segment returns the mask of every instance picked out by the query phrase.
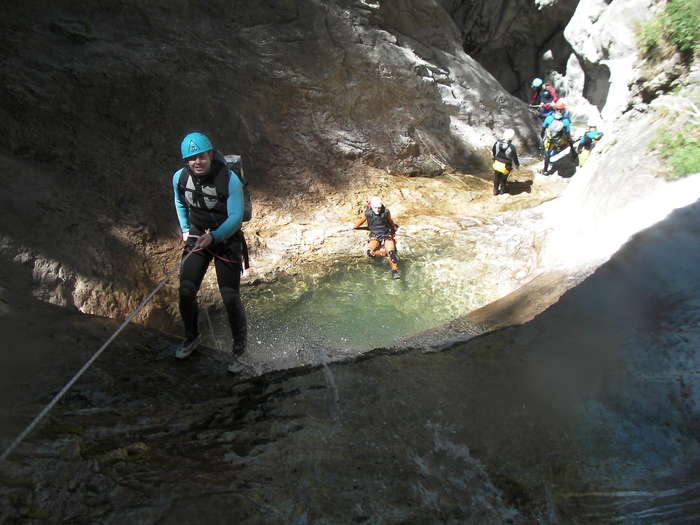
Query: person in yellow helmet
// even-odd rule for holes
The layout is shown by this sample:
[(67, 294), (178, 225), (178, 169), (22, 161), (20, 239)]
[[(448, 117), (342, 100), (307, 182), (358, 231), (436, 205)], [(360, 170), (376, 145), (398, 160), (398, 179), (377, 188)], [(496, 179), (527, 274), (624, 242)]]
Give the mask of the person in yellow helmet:
[(367, 227), (370, 231), (367, 252), (367, 257), (386, 256), (390, 265), (393, 279), (399, 279), (398, 264), (398, 257), (394, 235), (399, 226), (393, 221), (390, 211), (385, 207), (380, 198), (375, 196), (371, 198), (362, 216), (358, 218), (353, 229), (359, 229), (363, 224), (367, 223)]

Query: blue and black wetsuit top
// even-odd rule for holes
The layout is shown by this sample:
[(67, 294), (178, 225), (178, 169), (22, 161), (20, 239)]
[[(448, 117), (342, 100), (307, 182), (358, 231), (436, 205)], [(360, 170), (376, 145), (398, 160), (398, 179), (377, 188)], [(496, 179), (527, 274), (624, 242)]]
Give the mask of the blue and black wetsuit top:
[(602, 132), (595, 130), (589, 130), (582, 135), (580, 139), (580, 146), (588, 150), (592, 149), (594, 145), (594, 141), (598, 140), (602, 136)]
[(184, 168), (174, 173), (172, 178), (175, 206), (181, 230), (187, 232), (194, 228), (200, 233), (210, 229), (215, 244), (223, 243), (239, 231), (242, 223), (244, 204), (243, 186), (236, 174), (228, 168), (220, 152), (215, 152), (210, 171), (207, 175), (201, 178), (194, 175)]
[(571, 125), (569, 113), (565, 112), (559, 119), (557, 117), (554, 113), (549, 114), (545, 119), (542, 124), (543, 130), (547, 128), (555, 119), (560, 120), (562, 121), (566, 133), (571, 133)]

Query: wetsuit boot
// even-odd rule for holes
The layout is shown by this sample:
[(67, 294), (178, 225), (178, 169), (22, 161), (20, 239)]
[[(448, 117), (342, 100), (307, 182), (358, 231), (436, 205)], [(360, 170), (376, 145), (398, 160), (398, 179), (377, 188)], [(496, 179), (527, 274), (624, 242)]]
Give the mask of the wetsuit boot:
[(228, 373), (247, 376), (253, 375), (252, 367), (245, 362), (242, 357), (246, 349), (246, 344), (245, 335), (234, 335), (234, 341), (232, 349), (232, 354), (227, 369)]
[(549, 167), (550, 163), (549, 161), (550, 153), (549, 151), (545, 151), (545, 157), (543, 169), (542, 171), (543, 175), (549, 176), (551, 174), (549, 171)]
[(185, 341), (177, 348), (175, 356), (179, 359), (185, 359), (198, 347), (202, 340), (198, 331), (198, 308), (197, 299), (198, 285), (191, 281), (183, 279), (180, 285), (179, 296), (180, 311), (185, 327)]
[(395, 250), (391, 250), (388, 255), (389, 257), (389, 262), (391, 267), (392, 273), (392, 279), (398, 279), (400, 278), (398, 270), (398, 255)]

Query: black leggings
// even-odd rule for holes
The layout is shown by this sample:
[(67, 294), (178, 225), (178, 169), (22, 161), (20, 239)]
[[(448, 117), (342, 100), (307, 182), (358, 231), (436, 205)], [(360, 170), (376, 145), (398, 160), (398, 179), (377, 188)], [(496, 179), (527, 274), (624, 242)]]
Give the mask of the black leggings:
[(501, 192), (505, 193), (507, 179), (508, 175), (494, 170), (494, 193), (499, 193)]
[[(197, 294), (204, 276), (212, 259), (214, 259), (218, 285), (227, 313), (232, 336), (234, 341), (234, 349), (238, 352), (242, 352), (245, 348), (247, 337), (247, 324), (245, 312), (240, 295), (241, 263), (230, 262), (215, 258), (211, 252), (204, 250), (193, 253), (185, 262), (181, 270), (179, 296), (180, 313), (184, 324), (186, 337), (188, 338), (198, 336), (198, 313)], [(188, 253), (184, 251), (183, 258)]]

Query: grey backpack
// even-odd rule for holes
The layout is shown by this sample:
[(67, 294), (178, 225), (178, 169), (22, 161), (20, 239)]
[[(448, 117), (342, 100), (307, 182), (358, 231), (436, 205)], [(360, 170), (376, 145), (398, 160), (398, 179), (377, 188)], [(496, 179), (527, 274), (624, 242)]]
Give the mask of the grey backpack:
[(248, 187), (248, 183), (244, 175), (241, 155), (229, 154), (223, 156), (229, 169), (235, 172), (238, 176), (243, 186), (244, 202), (244, 209), (242, 221), (244, 222), (249, 221), (252, 217), (252, 201)]

